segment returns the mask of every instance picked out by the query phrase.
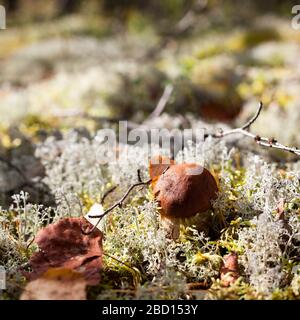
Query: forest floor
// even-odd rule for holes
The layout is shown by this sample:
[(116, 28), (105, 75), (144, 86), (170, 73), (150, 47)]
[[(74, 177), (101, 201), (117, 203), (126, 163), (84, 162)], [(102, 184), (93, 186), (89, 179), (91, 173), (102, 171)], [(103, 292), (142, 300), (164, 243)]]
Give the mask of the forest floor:
[[(164, 34), (140, 12), (132, 12), (124, 26), (104, 17), (74, 15), (47, 22), (29, 24), (0, 31), (0, 207), (0, 264), (7, 270), (8, 278), (4, 299), (17, 299), (28, 283), (24, 272), (35, 272), (33, 265), (28, 270), (28, 264), (38, 249), (33, 240), (41, 228), (69, 217), (81, 217), (114, 185), (120, 186), (105, 199), (104, 208), (114, 204), (137, 179), (138, 168), (146, 179), (149, 175), (147, 146), (130, 146), (124, 158), (114, 163), (100, 164), (105, 151), (101, 142), (101, 128), (113, 128), (117, 133), (119, 119), (153, 128), (205, 129), (209, 132), (239, 127), (255, 114), (261, 100), (264, 108), (250, 129), (257, 136), (275, 139), (286, 146), (300, 147), (299, 125), (300, 121), (300, 31), (292, 29), (290, 19), (274, 15), (258, 15), (249, 23), (230, 24), (217, 20), (218, 16), (203, 18), (187, 35), (178, 21)], [(213, 237), (195, 229), (193, 222), (183, 222), (178, 240), (168, 240), (160, 219), (159, 208), (150, 188), (138, 189), (121, 208), (117, 208), (107, 215), (100, 228), (104, 235), (100, 284), (88, 286), (88, 299), (194, 298), (217, 299), (298, 299), (300, 295), (300, 168), (299, 155), (272, 148), (258, 146), (252, 138), (234, 135), (224, 139), (206, 139), (201, 155), (193, 144), (176, 155), (176, 162), (195, 160), (210, 170), (217, 181), (219, 192), (210, 212), (214, 218)], [(239, 267), (235, 271), (239, 279), (226, 286), (219, 278), (228, 254), (237, 254)], [(156, 117), (149, 117), (169, 84), (173, 90), (162, 113)], [(125, 152), (120, 145), (119, 158)]]

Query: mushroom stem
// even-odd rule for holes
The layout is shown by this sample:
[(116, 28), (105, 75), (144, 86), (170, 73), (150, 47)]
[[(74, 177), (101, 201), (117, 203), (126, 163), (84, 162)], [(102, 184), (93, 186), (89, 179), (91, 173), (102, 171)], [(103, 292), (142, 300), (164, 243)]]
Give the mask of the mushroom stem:
[(161, 216), (161, 222), (162, 226), (166, 233), (166, 237), (167, 237), (173, 240), (177, 240), (179, 238), (180, 232), (180, 219), (176, 218), (172, 218), (166, 217)]

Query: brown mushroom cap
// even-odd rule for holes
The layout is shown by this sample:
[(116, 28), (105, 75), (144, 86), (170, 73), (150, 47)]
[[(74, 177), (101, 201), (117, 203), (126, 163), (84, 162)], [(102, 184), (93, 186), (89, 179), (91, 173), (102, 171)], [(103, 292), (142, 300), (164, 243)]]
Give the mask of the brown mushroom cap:
[(154, 181), (155, 180), (170, 166), (175, 164), (175, 161), (165, 156), (157, 155), (152, 158), (150, 162), (149, 169), (150, 178)]
[(211, 201), (216, 198), (218, 189), (216, 181), (210, 172), (200, 165), (184, 163), (182, 164), (174, 164), (169, 167), (169, 169), (162, 174), (158, 178), (152, 186), (155, 197), (159, 202), (162, 209), (161, 215), (167, 218), (189, 218), (200, 212), (205, 212), (211, 208)]

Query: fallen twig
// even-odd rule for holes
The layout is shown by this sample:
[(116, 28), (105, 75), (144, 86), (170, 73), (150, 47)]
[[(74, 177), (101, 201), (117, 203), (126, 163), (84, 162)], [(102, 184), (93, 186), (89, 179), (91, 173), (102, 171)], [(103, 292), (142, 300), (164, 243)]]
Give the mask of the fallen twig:
[(149, 117), (150, 119), (153, 118), (160, 116), (163, 111), (165, 108), (171, 96), (174, 89), (173, 85), (169, 84), (165, 87), (165, 88), (163, 93), (156, 107), (150, 115)]
[(300, 156), (300, 149), (293, 147), (286, 146), (278, 142), (276, 139), (272, 138), (262, 137), (248, 131), (253, 123), (256, 121), (260, 114), (262, 110), (263, 106), (262, 102), (260, 102), (259, 107), (255, 115), (245, 124), (242, 127), (229, 130), (225, 131), (221, 131), (217, 133), (204, 135), (206, 139), (210, 136), (214, 138), (223, 138), (226, 136), (236, 134), (241, 134), (248, 137), (253, 139), (258, 145), (271, 148), (282, 150)]
[(105, 201), (105, 200), (109, 194), (110, 194), (119, 186), (115, 185), (117, 186), (114, 186), (108, 190), (104, 193), (101, 199), (101, 202), (99, 202), (103, 205)]
[[(88, 231), (82, 230), (83, 234), (88, 235), (92, 233), (97, 227), (103, 218), (109, 213), (117, 207), (122, 207), (123, 204), (126, 199), (133, 189), (134, 189), (139, 186), (149, 185), (152, 181), (152, 179), (150, 179), (146, 181), (141, 181), (134, 184), (130, 186), (128, 190), (126, 192), (122, 197), (122, 198), (115, 203), (101, 214), (99, 215), (90, 215), (88, 216), (89, 218), (98, 219), (97, 223), (94, 225), (92, 229)], [(139, 178), (140, 180), (140, 177), (138, 173)]]
[(165, 108), (173, 92), (174, 88), (173, 84), (168, 84), (165, 88), (162, 95), (155, 108), (149, 116), (141, 123), (137, 123), (121, 118), (115, 118), (105, 117), (93, 116), (83, 111), (61, 112), (57, 112), (54, 116), (61, 118), (82, 118), (90, 120), (97, 122), (101, 122), (118, 123), (121, 121), (126, 121), (129, 129), (134, 129), (141, 128), (150, 129), (144, 124), (148, 119), (152, 119), (161, 115)]

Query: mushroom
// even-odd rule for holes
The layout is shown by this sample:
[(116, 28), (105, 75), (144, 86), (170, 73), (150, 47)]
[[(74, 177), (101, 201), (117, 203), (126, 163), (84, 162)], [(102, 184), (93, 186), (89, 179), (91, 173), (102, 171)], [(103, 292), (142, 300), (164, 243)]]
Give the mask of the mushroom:
[[(157, 156), (151, 160), (149, 170), (152, 181), (152, 188), (154, 195), (160, 206), (160, 211), (163, 225), (167, 228), (168, 232), (173, 239), (178, 238), (180, 225), (181, 223), (192, 222), (196, 225), (199, 230), (207, 232), (209, 228), (209, 222), (211, 215), (208, 210), (212, 208), (211, 201), (216, 199), (218, 189), (216, 181), (210, 172), (205, 168), (198, 164), (192, 163), (188, 163), (176, 164), (174, 161), (162, 156)], [(197, 220), (193, 218), (197, 215)]]

